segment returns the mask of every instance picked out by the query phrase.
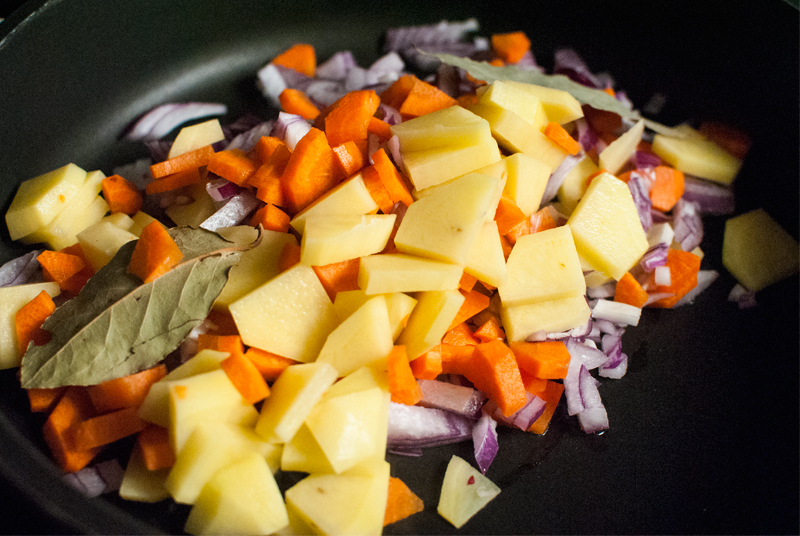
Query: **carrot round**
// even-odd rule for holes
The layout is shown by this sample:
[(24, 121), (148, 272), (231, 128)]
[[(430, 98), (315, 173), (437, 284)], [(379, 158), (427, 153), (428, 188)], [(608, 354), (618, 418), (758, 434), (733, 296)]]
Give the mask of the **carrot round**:
[(101, 181), (101, 185), (103, 196), (108, 204), (111, 214), (124, 213), (132, 216), (141, 209), (143, 202), (142, 196), (138, 189), (131, 183), (121, 176), (116, 174), (105, 178)]
[(157, 221), (153, 221), (144, 228), (134, 248), (128, 267), (128, 272), (138, 276), (145, 283), (149, 283), (165, 273), (181, 261), (183, 254), (165, 228)]

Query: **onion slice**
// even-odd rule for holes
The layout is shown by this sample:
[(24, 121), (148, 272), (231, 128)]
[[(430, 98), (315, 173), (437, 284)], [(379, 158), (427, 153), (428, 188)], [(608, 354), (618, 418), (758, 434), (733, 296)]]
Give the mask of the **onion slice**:
[(476, 419), (480, 417), (482, 408), (486, 399), (486, 395), (473, 388), (451, 384), (444, 381), (419, 379), (418, 383), (421, 390), (422, 397), (418, 404), (423, 407), (434, 408), (450, 411), (469, 418)]
[(481, 472), (485, 474), (496, 455), (499, 449), (498, 438), (496, 428), (497, 422), (487, 414), (483, 414), (475, 424), (472, 430), (472, 435), (475, 459)]
[(411, 406), (391, 402), (389, 410), (387, 445), (391, 448), (400, 447), (428, 447), (449, 444), (469, 440), (472, 436), (472, 430), (475, 420), (450, 412), (438, 409), (418, 406)]
[(142, 115), (130, 128), (125, 136), (128, 141), (140, 141), (159, 140), (184, 123), (204, 117), (223, 115), (227, 112), (227, 106), (221, 103), (210, 103), (193, 102), (189, 103), (172, 103), (159, 106)]
[(250, 190), (244, 190), (229, 199), (224, 205), (208, 218), (200, 224), (201, 228), (211, 231), (217, 231), (218, 229), (238, 225), (257, 207), (260, 202)]

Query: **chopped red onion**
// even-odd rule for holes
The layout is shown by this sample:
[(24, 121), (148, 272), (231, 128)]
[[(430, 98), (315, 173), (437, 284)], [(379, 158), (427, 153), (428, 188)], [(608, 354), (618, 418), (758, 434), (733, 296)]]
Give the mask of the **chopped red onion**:
[(207, 103), (193, 102), (191, 103), (172, 103), (159, 106), (151, 110), (139, 118), (128, 131), (125, 138), (130, 141), (140, 141), (159, 140), (184, 123), (204, 117), (222, 115), (227, 114), (227, 106), (221, 103)]
[(368, 70), (368, 80), (370, 80), (370, 85), (380, 83), (393, 82), (399, 78), (405, 67), (405, 64), (399, 54), (394, 51), (390, 51), (372, 63)]
[(582, 151), (574, 155), (568, 155), (554, 171), (550, 176), (540, 203), (548, 203), (555, 197), (561, 185), (566, 177), (579, 162), (586, 156)]
[(65, 474), (63, 478), (69, 484), (86, 496), (92, 498), (100, 496), (105, 492), (106, 484), (94, 467), (86, 467), (76, 472)]
[(153, 162), (157, 163), (162, 162), (168, 159), (169, 152), (172, 146), (172, 142), (167, 140), (151, 140), (143, 142), (148, 151)]
[(238, 225), (258, 206), (260, 202), (250, 190), (242, 190), (241, 192), (232, 197), (219, 209), (212, 215), (200, 224), (201, 228), (211, 231), (215, 231), (222, 228)]
[(681, 249), (685, 251), (691, 251), (695, 248), (700, 245), (703, 237), (703, 225), (701, 217), (696, 204), (680, 198), (673, 209), (675, 240), (681, 244)]
[(607, 413), (601, 399), (598, 389), (599, 381), (592, 377), (586, 367), (582, 367), (579, 376), (579, 385), (582, 401), (585, 409), (577, 414), (581, 427), (585, 433), (598, 433), (609, 428)]
[(587, 288), (587, 296), (592, 299), (605, 298), (611, 298), (615, 295), (616, 285), (616, 281), (611, 281), (595, 287)]
[(599, 332), (602, 333), (611, 335), (620, 336), (624, 333), (625, 329), (621, 326), (611, 321), (604, 319), (594, 319), (594, 326), (596, 326)]
[(526, 392), (526, 403), (520, 410), (509, 416), (505, 416), (495, 403), (490, 400), (487, 404), (484, 411), (499, 423), (525, 431), (527, 431), (542, 414), (546, 406), (546, 402), (531, 393)]
[(384, 103), (380, 103), (378, 109), (379, 117), (385, 122), (390, 125), (396, 125), (402, 123), (402, 118), (398, 110)]
[(700, 270), (697, 275), (697, 282), (696, 286), (683, 296), (673, 307), (674, 308), (693, 303), (697, 296), (705, 290), (718, 278), (719, 274), (716, 270)]
[(567, 348), (570, 353), (571, 359), (578, 359), (578, 364), (581, 364), (592, 370), (598, 367), (607, 361), (607, 356), (600, 350), (596, 348), (591, 340), (583, 340), (571, 338), (564, 341)]
[(627, 184), (637, 210), (642, 227), (646, 232), (650, 229), (653, 223), (651, 212), (652, 203), (649, 197), (651, 182), (644, 173), (640, 173), (638, 169), (637, 171), (632, 171)]
[(653, 168), (661, 164), (661, 158), (656, 155), (652, 153), (637, 150), (634, 154), (633, 158), (636, 169)]
[(648, 299), (646, 301), (643, 307), (646, 307), (651, 304), (660, 300), (671, 297), (675, 295), (674, 293), (669, 293), (664, 292), (660, 293), (649, 293)]
[(344, 89), (349, 92), (350, 91), (360, 90), (370, 84), (368, 70), (356, 65), (356, 67), (348, 71), (347, 75), (344, 81)]
[(293, 151), (297, 143), (311, 128), (310, 123), (301, 116), (284, 112), (280, 112), (277, 119), (274, 124), (271, 134), (285, 142), (288, 148)]
[(654, 272), (654, 284), (661, 286), (669, 286), (671, 283), (671, 271), (669, 267), (664, 265), (655, 267)]
[(589, 124), (583, 117), (575, 121), (578, 134), (577, 138), (584, 151), (589, 151), (596, 147), (599, 139)]
[(568, 48), (563, 48), (555, 51), (553, 73), (564, 75), (576, 82), (589, 87), (600, 89), (604, 89), (607, 85), (592, 73), (579, 54), (575, 50)]
[(467, 418), (461, 415), (438, 409), (413, 406), (391, 402), (389, 410), (388, 427), (388, 438), (387, 445), (392, 448), (399, 447), (427, 447), (443, 445), (467, 440), (472, 437), (472, 429), (476, 420)]
[(599, 367), (599, 375), (603, 377), (607, 377), (615, 379), (619, 379), (625, 375), (627, 368), (627, 355), (622, 352), (622, 345), (621, 336), (609, 334), (603, 336), (601, 344), (604, 352), (609, 359)]
[(744, 309), (757, 306), (755, 292), (747, 289), (742, 285), (737, 283), (732, 289), (728, 297), (728, 301), (735, 302), (737, 303), (740, 309)]
[(231, 123), (228, 123), (221, 126), (225, 140), (229, 143), (238, 135), (248, 131), (257, 126), (263, 123), (262, 119), (256, 115), (248, 112), (244, 114)]
[(212, 199), (216, 202), (222, 202), (231, 198), (240, 193), (243, 189), (239, 186), (221, 177), (211, 179), (206, 185), (206, 189)]
[[(588, 337), (593, 328), (593, 321), (591, 317), (583, 325), (576, 327), (564, 332), (553, 332), (549, 333), (542, 331), (532, 334), (538, 337), (540, 333), (544, 333), (543, 338), (538, 340), (562, 340), (569, 337), (580, 339), (581, 338)], [(529, 342), (537, 342), (530, 339), (530, 336), (526, 340)]]
[[(567, 403), (568, 414), (571, 416), (579, 413), (585, 409), (580, 392), (580, 372), (583, 367), (584, 369), (583, 360), (585, 345), (574, 339), (566, 339), (565, 344), (570, 354), (570, 361), (568, 367), (567, 373), (563, 381), (564, 388), (564, 392)], [(603, 362), (608, 358), (603, 353)]]
[(279, 94), (288, 87), (288, 86), (277, 66), (270, 62), (257, 72), (257, 78), (256, 85), (263, 96), (279, 107)]
[(35, 279), (41, 279), (41, 265), (37, 259), (38, 255), (42, 253), (42, 250), (35, 250), (11, 260), (0, 266), (0, 287), (9, 287), (23, 284), (31, 282)]
[(496, 428), (497, 422), (487, 414), (483, 414), (475, 424), (472, 430), (472, 435), (475, 459), (481, 472), (485, 474), (496, 455), (499, 449), (498, 438)]
[(357, 62), (354, 57), (351, 51), (341, 51), (336, 53), (323, 63), (317, 66), (315, 73), (316, 78), (338, 81), (343, 80), (351, 69), (357, 66)]
[(696, 204), (698, 210), (704, 214), (721, 215), (727, 215), (735, 213), (735, 197), (733, 187), (718, 184), (689, 175), (684, 175), (684, 182), (685, 187), (682, 199)]
[(673, 222), (672, 221), (672, 217), (665, 213), (656, 209), (651, 209), (651, 216), (654, 224), (669, 223)]
[(514, 65), (518, 68), (524, 70), (534, 71), (542, 73), (544, 72), (544, 68), (539, 65), (530, 49), (523, 54), (523, 55)]
[(122, 467), (117, 459), (113, 459), (98, 463), (94, 466), (96, 470), (105, 483), (106, 485), (105, 492), (110, 492), (119, 490), (123, 479), (125, 471)]
[(641, 313), (641, 308), (636, 307), (625, 303), (611, 301), (604, 299), (599, 299), (592, 309), (592, 316), (597, 319), (603, 319), (608, 320), (616, 324), (630, 325), (637, 326)]
[(387, 452), (392, 454), (411, 457), (421, 457), (423, 454), (423, 450), (421, 447), (411, 446), (394, 446), (387, 448)]
[(478, 30), (479, 26), (476, 19), (469, 19), (462, 22), (453, 22), (443, 21), (437, 24), (392, 28), (385, 32), (384, 52), (397, 51), (411, 66), (424, 70), (431, 70), (437, 67), (440, 62), (434, 58), (419, 54), (420, 49), (429, 51), (450, 53), (462, 57), (470, 56), (477, 48), (475, 44), (463, 41), (469, 33)]
[(239, 149), (246, 153), (251, 151), (259, 140), (264, 136), (269, 136), (274, 126), (274, 121), (266, 121), (260, 122), (249, 129), (236, 135), (225, 148), (228, 149)]
[(418, 379), (418, 383), (422, 393), (422, 397), (418, 404), (424, 407), (441, 409), (456, 413), (472, 419), (479, 419), (486, 398), (485, 394), (473, 388), (451, 384), (443, 381)]
[(298, 89), (305, 92), (306, 88), (314, 79), (294, 69), (280, 65), (275, 65), (282, 78), (285, 82), (288, 88)]

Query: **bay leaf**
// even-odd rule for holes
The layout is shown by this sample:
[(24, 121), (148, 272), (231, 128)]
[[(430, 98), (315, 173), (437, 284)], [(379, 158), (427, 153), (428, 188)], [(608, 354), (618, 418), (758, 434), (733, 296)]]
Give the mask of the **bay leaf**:
[(261, 235), (250, 245), (238, 246), (209, 231), (187, 227), (181, 227), (168, 230), (185, 256), (179, 265), (146, 285), (136, 276), (128, 273), (127, 268), (136, 242), (132, 241), (123, 246), (111, 261), (89, 280), (78, 296), (62, 305), (41, 326), (52, 334), (50, 343), (39, 346), (31, 345), (24, 356), (21, 368), (21, 383), (24, 388), (41, 388), (68, 385), (92, 385), (131, 374), (152, 367), (178, 347), (191, 330), (202, 322), (227, 281), (230, 268), (237, 263), (241, 253), (258, 244)]

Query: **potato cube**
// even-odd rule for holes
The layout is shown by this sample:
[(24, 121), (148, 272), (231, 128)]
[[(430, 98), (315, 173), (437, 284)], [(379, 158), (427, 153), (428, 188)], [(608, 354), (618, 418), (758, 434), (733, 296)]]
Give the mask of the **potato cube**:
[(302, 235), (304, 231), (306, 220), (310, 217), (326, 218), (339, 216), (360, 215), (372, 213), (378, 211), (378, 206), (371, 196), (364, 183), (363, 176), (359, 173), (341, 183), (318, 198), (291, 219), (290, 226)]
[(367, 295), (382, 294), (398, 292), (414, 292), (436, 290), (448, 290), (457, 288), (464, 269), (459, 265), (403, 254), (381, 254), (362, 257), (360, 261), (358, 279), (358, 285)]
[(565, 331), (585, 324), (592, 315), (584, 296), (574, 296), (566, 298), (512, 307), (502, 307), (500, 313), (502, 324), (509, 341), (522, 341), (532, 334), (540, 331), (553, 332)]
[(46, 282), (44, 283), (34, 283), (5, 287), (0, 287), (0, 369), (19, 367), (21, 360), (16, 332), (15, 315), (21, 308), (37, 296), (40, 292), (45, 291), (52, 298), (60, 295), (60, 286), (54, 282)]
[(464, 295), (457, 290), (439, 291), (422, 292), (417, 295), (418, 302), (410, 316), (406, 327), (401, 333), (397, 340), (397, 344), (406, 346), (407, 354), (410, 360), (417, 358), (440, 342), (464, 301)]
[(326, 217), (313, 216), (306, 220), (301, 245), (301, 263), (313, 266), (322, 266), (377, 253), (384, 249), (392, 232), (396, 214), (376, 214), (374, 215), (357, 215)]

